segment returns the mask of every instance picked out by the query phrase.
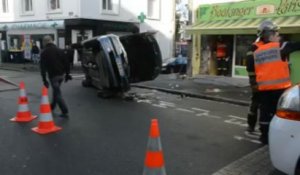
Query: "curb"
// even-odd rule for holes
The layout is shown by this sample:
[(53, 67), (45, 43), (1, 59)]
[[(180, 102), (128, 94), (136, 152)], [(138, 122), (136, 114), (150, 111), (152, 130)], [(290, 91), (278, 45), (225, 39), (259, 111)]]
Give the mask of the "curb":
[(210, 100), (215, 101), (228, 103), (243, 106), (249, 106), (250, 104), (250, 102), (246, 101), (233, 99), (221, 97), (212, 96), (203, 94), (195, 94), (188, 92), (177, 90), (172, 90), (164, 88), (156, 87), (152, 86), (138, 85), (130, 85), (133, 87), (141, 88), (146, 89), (157, 90), (163, 92), (165, 92), (178, 95), (185, 95), (185, 96), (197, 98)]
[(16, 68), (8, 67), (6, 67), (0, 66), (0, 69), (3, 70), (16, 71), (20, 72), (24, 72), (24, 70)]
[(4, 89), (0, 89), (0, 92), (9, 91), (19, 89), (18, 85), (15, 83), (6, 79), (6, 78), (0, 76), (0, 81), (2, 81), (13, 86), (16, 86), (14, 88)]

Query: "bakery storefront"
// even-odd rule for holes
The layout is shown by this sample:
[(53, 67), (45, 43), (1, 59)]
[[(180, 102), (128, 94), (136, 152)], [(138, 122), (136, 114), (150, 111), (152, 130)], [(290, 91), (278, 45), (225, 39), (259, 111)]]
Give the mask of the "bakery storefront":
[[(189, 27), (187, 30), (188, 33), (193, 34), (193, 48), (192, 69), (193, 75), (201, 74), (222, 75), (236, 77), (247, 77), (246, 64), (246, 54), (251, 45), (257, 38), (257, 28), (261, 22), (267, 19), (271, 20), (280, 27), (280, 33), (284, 41), (300, 41), (300, 0), (261, 0), (259, 1), (247, 1), (231, 3), (224, 3), (208, 5), (202, 5), (196, 10), (197, 21), (194, 25)], [(291, 68), (291, 78), (294, 83), (300, 82), (300, 52), (295, 52), (289, 56)], [(223, 50), (226, 56), (224, 56), (221, 70), (227, 70), (220, 73), (220, 58), (217, 58), (218, 52), (218, 43), (222, 42), (225, 49)]]

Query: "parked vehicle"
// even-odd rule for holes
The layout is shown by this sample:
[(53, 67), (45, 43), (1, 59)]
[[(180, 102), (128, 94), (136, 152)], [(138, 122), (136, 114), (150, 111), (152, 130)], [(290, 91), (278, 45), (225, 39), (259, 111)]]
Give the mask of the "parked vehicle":
[(187, 57), (183, 57), (182, 55), (177, 56), (179, 57), (174, 57), (163, 60), (162, 69), (162, 73), (177, 73), (184, 74), (186, 73), (187, 65)]
[(85, 79), (82, 83), (83, 86), (93, 86), (100, 90), (101, 95), (105, 97), (113, 95), (121, 92), (121, 94), (130, 90), (130, 83), (133, 83), (152, 80), (158, 76), (161, 70), (161, 53), (158, 45), (154, 37), (149, 33), (129, 35), (120, 37), (111, 34), (96, 37), (82, 42), (82, 51), (79, 53), (82, 61), (82, 65), (85, 75)]
[(277, 110), (276, 114), (272, 120), (270, 125), (269, 138), (269, 144), (271, 160), (275, 168), (281, 171), (290, 175), (300, 175), (300, 86), (296, 85), (285, 92), (281, 97), (279, 101)]

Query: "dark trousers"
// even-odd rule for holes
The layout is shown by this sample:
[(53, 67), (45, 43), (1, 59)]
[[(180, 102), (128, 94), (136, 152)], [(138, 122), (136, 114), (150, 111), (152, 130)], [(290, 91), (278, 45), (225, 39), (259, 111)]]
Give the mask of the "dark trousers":
[(256, 91), (252, 91), (251, 101), (249, 109), (248, 118), (247, 116), (247, 121), (249, 128), (253, 129), (254, 131), (255, 127), (256, 123), (257, 123), (258, 115), (258, 111), (260, 104), (260, 92)]
[(265, 91), (261, 91), (260, 94), (261, 99), (260, 114), (260, 126), (261, 134), (262, 132), (261, 138), (266, 140), (268, 139), (269, 125), (271, 120), (276, 112), (277, 106), (278, 101), (280, 97), (284, 91), (284, 89), (282, 90)]
[(218, 75), (224, 75), (224, 76), (228, 74), (228, 60), (225, 59), (227, 58), (217, 58), (217, 71)]
[(61, 84), (63, 81), (63, 76), (57, 76), (50, 79), (50, 80), (53, 91), (53, 96), (51, 105), (51, 109), (54, 110), (57, 104), (60, 108), (63, 114), (68, 114), (68, 109), (66, 104), (62, 96), (61, 90), (60, 88)]

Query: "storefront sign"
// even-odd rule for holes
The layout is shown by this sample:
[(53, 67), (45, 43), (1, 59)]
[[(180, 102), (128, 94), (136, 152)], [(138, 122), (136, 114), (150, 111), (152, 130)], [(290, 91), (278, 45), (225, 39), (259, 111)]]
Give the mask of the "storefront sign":
[(263, 15), (274, 14), (275, 12), (275, 8), (277, 8), (273, 5), (260, 5), (262, 6), (258, 6), (256, 9), (256, 14), (259, 15)]
[(58, 29), (63, 29), (64, 27), (64, 21), (62, 20), (56, 20), (54, 21), (43, 21), (29, 22), (11, 23), (4, 23), (0, 24), (0, 30), (18, 29), (47, 29), (51, 28)]
[(237, 19), (245, 19), (258, 18), (256, 17), (262, 15), (266, 17), (291, 16), (300, 15), (300, 0), (257, 0), (255, 1), (235, 2), (218, 4), (212, 5), (203, 5), (198, 8), (198, 21), (224, 20)]

